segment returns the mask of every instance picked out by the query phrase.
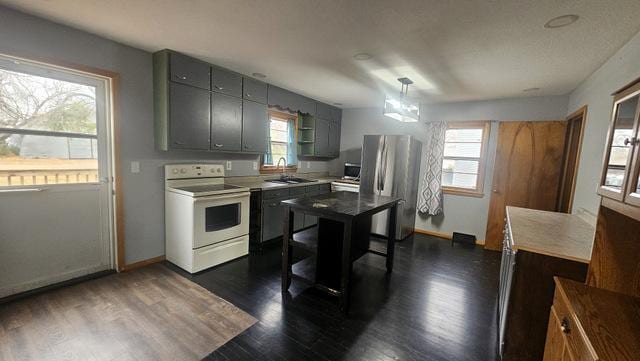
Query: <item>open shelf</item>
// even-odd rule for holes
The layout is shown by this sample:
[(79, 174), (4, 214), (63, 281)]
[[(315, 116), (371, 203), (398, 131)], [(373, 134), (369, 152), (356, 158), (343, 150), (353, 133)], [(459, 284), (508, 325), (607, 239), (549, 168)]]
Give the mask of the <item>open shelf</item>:
[(303, 282), (310, 286), (332, 295), (337, 296), (341, 295), (339, 278), (335, 277), (324, 277), (321, 275), (317, 275), (316, 268), (316, 257), (308, 257), (292, 265), (292, 271), (291, 276), (292, 278)]
[(317, 227), (312, 227), (299, 232), (293, 234), (293, 238), (290, 242), (293, 247), (301, 248), (313, 253), (317, 253), (318, 240), (317, 235)]

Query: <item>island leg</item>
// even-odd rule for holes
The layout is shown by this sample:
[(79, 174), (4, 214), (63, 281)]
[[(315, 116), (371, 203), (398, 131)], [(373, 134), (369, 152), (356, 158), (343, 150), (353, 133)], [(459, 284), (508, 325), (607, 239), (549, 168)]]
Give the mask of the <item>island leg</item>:
[(349, 283), (352, 269), (351, 254), (351, 244), (353, 223), (353, 219), (344, 222), (344, 227), (342, 247), (342, 256), (341, 281), (340, 310), (346, 313), (348, 312), (350, 295), (349, 292)]
[(294, 218), (294, 214), (289, 206), (285, 206), (284, 213), (283, 235), (282, 256), (282, 291), (283, 293), (287, 292), (291, 283), (292, 261), (292, 247), (290, 244), (290, 239), (293, 234)]
[(396, 231), (397, 209), (398, 207), (396, 203), (390, 210), (388, 220), (388, 230), (386, 260), (386, 264), (387, 272), (391, 273), (393, 269), (394, 258), (394, 254), (396, 238)]

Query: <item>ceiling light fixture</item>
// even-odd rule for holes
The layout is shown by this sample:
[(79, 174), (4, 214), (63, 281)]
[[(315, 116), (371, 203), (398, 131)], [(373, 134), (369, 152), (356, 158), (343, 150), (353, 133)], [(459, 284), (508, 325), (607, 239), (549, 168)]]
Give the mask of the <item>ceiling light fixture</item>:
[(409, 85), (414, 83), (408, 78), (404, 77), (397, 80), (401, 83), (401, 91), (399, 97), (392, 97), (388, 96), (385, 98), (384, 109), (384, 115), (402, 122), (419, 122), (419, 105), (418, 105), (410, 100), (407, 95)]
[(252, 77), (253, 76), (256, 78), (261, 78), (259, 79), (266, 78), (266, 75), (262, 73), (257, 72), (253, 72), (255, 73), (252, 73)]
[(524, 92), (532, 92), (540, 90), (541, 89), (537, 87), (534, 87), (525, 89), (521, 90)]
[(574, 14), (566, 14), (568, 15), (564, 15), (556, 17), (550, 20), (544, 24), (544, 28), (550, 29), (564, 27), (574, 23), (575, 22), (579, 19), (579, 16)]
[(353, 58), (356, 60), (361, 61), (368, 60), (372, 58), (372, 55), (367, 53), (358, 53), (353, 56)]

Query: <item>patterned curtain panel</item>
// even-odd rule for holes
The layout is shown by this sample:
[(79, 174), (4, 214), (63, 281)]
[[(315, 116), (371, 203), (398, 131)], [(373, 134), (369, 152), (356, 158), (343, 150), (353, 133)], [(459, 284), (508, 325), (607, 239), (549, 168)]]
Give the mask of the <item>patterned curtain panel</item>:
[(426, 160), (425, 169), (418, 201), (418, 209), (420, 213), (431, 215), (436, 215), (442, 212), (443, 208), (442, 179), (442, 168), (445, 137), (445, 133), (447, 129), (447, 122), (427, 122), (428, 140), (426, 150)]

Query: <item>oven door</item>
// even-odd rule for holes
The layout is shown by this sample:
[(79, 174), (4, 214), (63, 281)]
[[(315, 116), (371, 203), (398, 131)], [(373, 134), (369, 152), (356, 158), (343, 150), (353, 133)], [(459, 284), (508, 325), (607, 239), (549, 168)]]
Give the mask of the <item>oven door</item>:
[(194, 198), (194, 249), (235, 238), (248, 234), (249, 230), (249, 209), (250, 192), (243, 192)]

